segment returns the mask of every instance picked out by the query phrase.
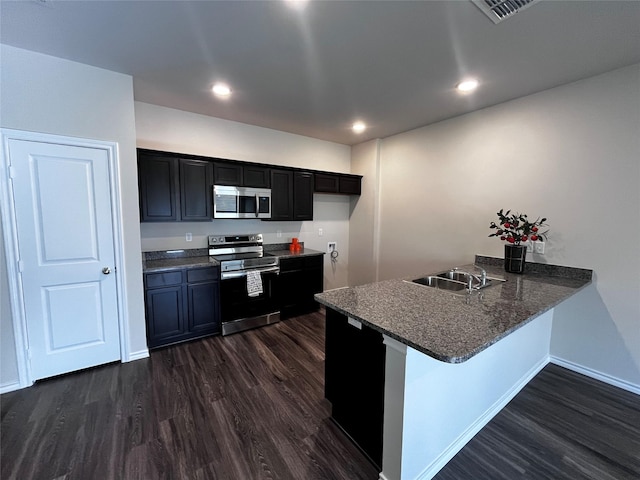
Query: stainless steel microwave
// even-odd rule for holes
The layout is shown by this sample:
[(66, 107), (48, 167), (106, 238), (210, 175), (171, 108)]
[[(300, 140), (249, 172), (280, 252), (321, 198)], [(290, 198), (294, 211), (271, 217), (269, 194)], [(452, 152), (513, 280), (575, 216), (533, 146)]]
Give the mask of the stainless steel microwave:
[(213, 185), (213, 217), (223, 219), (267, 219), (271, 218), (271, 189), (230, 186)]

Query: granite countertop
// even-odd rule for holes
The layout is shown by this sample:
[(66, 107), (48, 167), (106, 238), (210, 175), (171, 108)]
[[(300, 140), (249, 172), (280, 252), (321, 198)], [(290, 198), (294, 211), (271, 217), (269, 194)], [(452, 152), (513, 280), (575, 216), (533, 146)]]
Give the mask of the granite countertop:
[(191, 268), (212, 267), (221, 265), (218, 261), (207, 255), (205, 256), (185, 257), (181, 257), (158, 259), (149, 259), (143, 260), (143, 273), (150, 273), (156, 271), (174, 270), (176, 269)]
[[(384, 281), (360, 286), (332, 290), (315, 295), (316, 300), (326, 306), (355, 319), (429, 356), (448, 363), (460, 363), (465, 361), (571, 296), (591, 283), (591, 270), (577, 269), (538, 264), (527, 264), (528, 271), (521, 275), (506, 273), (502, 267), (503, 260), (486, 257), (476, 257), (476, 263), (484, 268), (488, 276), (507, 280), (468, 294), (457, 294), (412, 283), (407, 281), (421, 276)], [(462, 271), (472, 271), (473, 264), (459, 266)], [(432, 275), (440, 272), (425, 272)]]
[(300, 252), (292, 252), (288, 249), (266, 250), (265, 253), (273, 256), (277, 256), (280, 258), (287, 258), (296, 257), (311, 256), (324, 255), (324, 252), (311, 249), (307, 248), (303, 248)]
[[(148, 273), (187, 268), (197, 268), (219, 266), (220, 262), (209, 256), (207, 247), (199, 249), (192, 249), (164, 251), (143, 252), (143, 273)], [(304, 248), (299, 252), (291, 252), (286, 248), (288, 244), (275, 244), (271, 245), (264, 245), (265, 254), (284, 258), (319, 255), (323, 255), (325, 252)]]

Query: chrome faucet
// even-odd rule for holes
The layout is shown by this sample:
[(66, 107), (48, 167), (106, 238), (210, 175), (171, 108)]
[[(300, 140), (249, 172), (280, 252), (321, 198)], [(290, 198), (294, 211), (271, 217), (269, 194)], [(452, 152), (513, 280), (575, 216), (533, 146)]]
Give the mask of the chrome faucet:
[(481, 275), (479, 280), (480, 284), (482, 287), (486, 286), (487, 276), (486, 270), (483, 268), (477, 265), (474, 265), (474, 268), (476, 268), (480, 270), (481, 271)]
[(473, 267), (479, 269), (481, 272), (480, 276), (477, 275), (470, 272), (462, 271), (458, 267), (454, 267), (451, 271), (451, 273), (455, 273), (455, 272), (464, 274), (468, 276), (467, 284), (467, 288), (470, 292), (474, 288), (473, 283), (474, 279), (477, 282), (476, 289), (478, 289), (486, 286), (487, 278), (487, 274), (485, 269), (474, 264)]

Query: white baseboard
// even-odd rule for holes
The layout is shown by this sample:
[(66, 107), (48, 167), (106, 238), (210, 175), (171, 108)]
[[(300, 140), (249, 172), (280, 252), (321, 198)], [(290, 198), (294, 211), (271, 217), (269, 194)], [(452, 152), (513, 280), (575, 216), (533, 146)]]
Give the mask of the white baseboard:
[(122, 361), (125, 363), (150, 357), (149, 356), (149, 351), (148, 349), (144, 349), (136, 352), (131, 352), (129, 355), (128, 359)]
[(17, 382), (7, 383), (0, 385), (0, 394), (8, 393), (19, 389), (23, 388), (19, 381), (15, 381)]
[(545, 357), (535, 365), (508, 391), (497, 401), (464, 432), (437, 458), (417, 476), (415, 480), (430, 480), (494, 417), (541, 371), (549, 362), (549, 357)]
[(579, 373), (602, 382), (625, 390), (635, 394), (640, 395), (640, 386), (597, 371), (563, 359), (553, 356), (550, 357), (550, 362), (557, 365), (568, 369), (569, 370)]

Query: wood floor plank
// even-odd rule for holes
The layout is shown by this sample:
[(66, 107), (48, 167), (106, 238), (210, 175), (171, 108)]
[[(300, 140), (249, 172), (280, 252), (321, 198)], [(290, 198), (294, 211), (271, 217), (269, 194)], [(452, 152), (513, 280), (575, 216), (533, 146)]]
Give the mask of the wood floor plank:
[[(0, 396), (0, 478), (8, 480), (164, 479), (233, 480), (377, 480), (378, 472), (330, 419), (330, 405), (324, 398), (324, 315), (314, 312), (263, 328), (225, 337), (212, 337), (152, 351), (150, 358), (125, 364), (112, 364), (40, 382), (30, 388)], [(550, 364), (435, 477), (439, 480), (492, 479), (617, 480), (640, 478), (640, 408), (638, 397)]]
[(567, 370), (555, 365), (548, 365), (433, 478), (437, 480), (448, 480), (470, 478), (505, 479), (606, 480), (640, 479), (640, 397), (636, 395)]

